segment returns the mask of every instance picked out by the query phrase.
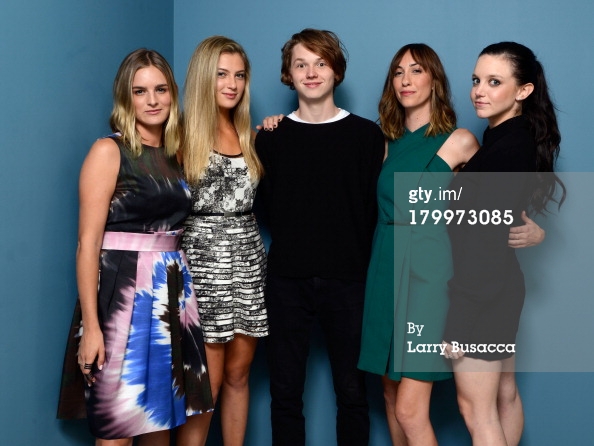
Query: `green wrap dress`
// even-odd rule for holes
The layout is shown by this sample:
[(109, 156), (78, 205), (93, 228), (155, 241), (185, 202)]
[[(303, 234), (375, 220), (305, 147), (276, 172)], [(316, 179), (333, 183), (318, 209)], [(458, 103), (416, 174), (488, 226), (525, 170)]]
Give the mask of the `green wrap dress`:
[[(379, 216), (373, 243), (366, 288), (361, 351), (358, 365), (360, 369), (398, 380), (404, 377), (428, 381), (444, 380), (451, 377), (450, 367), (440, 348), (448, 306), (448, 281), (452, 275), (451, 248), (446, 225), (442, 217), (436, 225), (431, 215), (421, 224), (425, 211), (446, 210), (448, 205), (446, 190), (453, 176), (451, 169), (436, 153), (451, 133), (428, 137), (424, 136), (427, 125), (412, 132), (407, 130), (400, 139), (390, 142), (387, 155), (378, 182), (378, 194)], [(425, 191), (419, 199), (419, 188)], [(426, 192), (430, 190), (432, 195), (427, 199)], [(414, 217), (416, 224), (410, 224)]]

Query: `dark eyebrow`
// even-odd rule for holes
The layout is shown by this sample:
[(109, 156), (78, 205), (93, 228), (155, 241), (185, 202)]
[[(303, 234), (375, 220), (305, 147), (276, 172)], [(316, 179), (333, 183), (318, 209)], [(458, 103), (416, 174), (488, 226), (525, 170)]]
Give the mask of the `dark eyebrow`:
[[(409, 64), (409, 67), (412, 67), (417, 65), (421, 66), (420, 65), (418, 62), (414, 62), (414, 63)], [(398, 65), (397, 68), (404, 68), (400, 65)]]
[[(143, 86), (134, 86), (133, 84), (132, 89), (147, 89), (147, 87)], [(156, 88), (168, 87), (168, 84), (166, 83), (162, 84), (160, 84), (156, 85)]]
[[(489, 78), (496, 78), (501, 79), (505, 76), (503, 76), (499, 74), (488, 74), (484, 77)], [(477, 77), (479, 76), (476, 76), (473, 72), (473, 76)]]

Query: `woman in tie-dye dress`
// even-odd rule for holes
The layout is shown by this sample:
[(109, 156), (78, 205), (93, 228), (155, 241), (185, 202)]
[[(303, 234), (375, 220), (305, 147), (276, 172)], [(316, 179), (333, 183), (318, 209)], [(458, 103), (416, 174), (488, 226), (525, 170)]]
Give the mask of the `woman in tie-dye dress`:
[(133, 437), (140, 436), (139, 445), (169, 444), (169, 429), (179, 426), (177, 445), (190, 444), (189, 438), (198, 438), (208, 419), (200, 414), (213, 410), (197, 303), (184, 253), (180, 249), (181, 227), (191, 208), (191, 197), (175, 156), (180, 142), (177, 90), (170, 67), (157, 52), (141, 49), (129, 54), (122, 63), (114, 82), (114, 106), (110, 121), (115, 134), (94, 143), (83, 165), (80, 178), (80, 214), (77, 259), (77, 277), (79, 296), (67, 347), (58, 416), (62, 418), (88, 417), (91, 431), (97, 438), (97, 445), (131, 445)]

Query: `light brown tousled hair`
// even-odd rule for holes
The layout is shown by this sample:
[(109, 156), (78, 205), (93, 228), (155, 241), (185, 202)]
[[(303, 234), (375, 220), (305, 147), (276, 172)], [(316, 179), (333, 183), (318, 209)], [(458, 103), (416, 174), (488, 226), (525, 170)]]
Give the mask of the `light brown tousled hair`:
[(378, 106), (380, 126), (387, 139), (392, 140), (400, 138), (405, 132), (405, 111), (402, 105), (398, 102), (393, 83), (394, 76), (404, 55), (409, 51), (413, 59), (425, 70), (430, 73), (433, 83), (433, 87), (431, 95), (431, 109), (430, 122), (425, 135), (430, 137), (443, 133), (451, 132), (456, 127), (456, 116), (451, 101), (451, 95), (448, 81), (442, 64), (436, 52), (424, 43), (412, 43), (404, 46), (396, 53), (391, 62), (385, 82), (381, 98)]
[(293, 89), (294, 89), (290, 71), (292, 60), (292, 50), (296, 45), (301, 44), (310, 51), (318, 55), (331, 67), (335, 75), (334, 89), (344, 80), (347, 64), (346, 50), (336, 34), (330, 31), (307, 28), (293, 35), (290, 40), (285, 43), (282, 50), (281, 82)]

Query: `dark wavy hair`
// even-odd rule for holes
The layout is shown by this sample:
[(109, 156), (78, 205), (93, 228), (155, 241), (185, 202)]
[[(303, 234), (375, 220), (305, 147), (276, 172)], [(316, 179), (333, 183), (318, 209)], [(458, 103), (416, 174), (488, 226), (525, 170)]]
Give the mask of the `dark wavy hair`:
[[(510, 62), (512, 69), (512, 74), (519, 86), (529, 83), (534, 84), (534, 90), (527, 98), (522, 101), (522, 115), (528, 120), (531, 133), (536, 143), (537, 159), (536, 169), (538, 173), (546, 173), (537, 176), (537, 184), (530, 201), (530, 206), (537, 214), (546, 212), (548, 201), (557, 202), (559, 208), (566, 197), (566, 189), (563, 183), (554, 173), (554, 166), (560, 150), (561, 137), (556, 116), (556, 109), (550, 97), (547, 83), (542, 65), (537, 59), (532, 50), (521, 44), (514, 42), (501, 42), (487, 46), (481, 52), (479, 57), (483, 55), (501, 56)], [(562, 190), (560, 199), (554, 199), (557, 186)]]
[(430, 122), (425, 135), (430, 137), (443, 133), (451, 132), (456, 127), (456, 115), (452, 106), (450, 89), (443, 65), (435, 51), (427, 45), (422, 43), (412, 43), (404, 46), (397, 51), (392, 60), (386, 77), (382, 94), (378, 107), (380, 126), (386, 138), (392, 140), (400, 138), (404, 134), (405, 126), (405, 110), (397, 99), (393, 83), (394, 76), (404, 55), (409, 52), (414, 60), (425, 70), (430, 74), (433, 85), (431, 96), (431, 111)]

